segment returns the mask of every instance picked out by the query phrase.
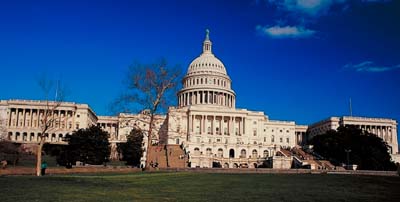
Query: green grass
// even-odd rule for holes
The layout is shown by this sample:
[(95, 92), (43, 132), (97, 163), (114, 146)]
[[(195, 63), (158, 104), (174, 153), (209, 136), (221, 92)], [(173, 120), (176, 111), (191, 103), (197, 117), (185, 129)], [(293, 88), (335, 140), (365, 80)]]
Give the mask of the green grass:
[(36, 177), (32, 176), (6, 176), (0, 177), (0, 201), (4, 202), (33, 201), (68, 201), (81, 202), (94, 201), (98, 202), (105, 201), (353, 201), (400, 201), (400, 177), (341, 175), (313, 175), (309, 174), (299, 175), (257, 174), (217, 174), (187, 173), (181, 172), (179, 173), (149, 173), (85, 175), (67, 175)]

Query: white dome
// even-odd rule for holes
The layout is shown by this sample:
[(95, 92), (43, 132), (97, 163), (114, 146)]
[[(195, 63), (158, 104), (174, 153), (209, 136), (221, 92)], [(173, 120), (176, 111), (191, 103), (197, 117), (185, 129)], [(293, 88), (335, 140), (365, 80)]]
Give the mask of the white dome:
[(235, 108), (235, 93), (231, 87), (231, 81), (226, 71), (224, 64), (217, 58), (216, 58), (212, 52), (212, 43), (209, 38), (209, 31), (206, 29), (206, 37), (203, 43), (203, 50), (202, 54), (191, 62), (186, 75), (182, 81), (183, 87), (178, 93), (178, 107), (185, 107), (193, 105), (202, 106), (213, 106)]
[(193, 60), (189, 66), (188, 70), (187, 75), (195, 74), (196, 73), (213, 72), (220, 73), (226, 75), (227, 73), (224, 64), (217, 58), (211, 53), (204, 53), (200, 55), (200, 56)]

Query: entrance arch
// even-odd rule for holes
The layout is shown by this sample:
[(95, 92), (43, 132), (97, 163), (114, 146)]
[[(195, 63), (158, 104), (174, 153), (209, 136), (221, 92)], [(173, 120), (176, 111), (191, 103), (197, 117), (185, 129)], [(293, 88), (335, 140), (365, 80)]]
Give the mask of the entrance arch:
[(230, 149), (229, 152), (229, 158), (234, 158), (235, 157), (235, 153), (234, 149)]

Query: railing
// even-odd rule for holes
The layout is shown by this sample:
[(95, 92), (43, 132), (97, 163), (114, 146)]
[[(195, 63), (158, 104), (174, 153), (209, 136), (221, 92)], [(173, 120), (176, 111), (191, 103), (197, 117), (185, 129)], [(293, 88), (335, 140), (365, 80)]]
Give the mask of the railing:
[(361, 117), (357, 117), (347, 116), (343, 116), (343, 119), (351, 119), (360, 120), (364, 120), (379, 121), (394, 121), (396, 120), (385, 118), (377, 118)]
[[(42, 100), (33, 100), (17, 99), (11, 99), (7, 101), (14, 102), (23, 102), (38, 103), (47, 103), (47, 101)], [(71, 104), (73, 105), (77, 103), (73, 102), (61, 102), (64, 104)], [(48, 101), (50, 103), (54, 103), (54, 101)]]

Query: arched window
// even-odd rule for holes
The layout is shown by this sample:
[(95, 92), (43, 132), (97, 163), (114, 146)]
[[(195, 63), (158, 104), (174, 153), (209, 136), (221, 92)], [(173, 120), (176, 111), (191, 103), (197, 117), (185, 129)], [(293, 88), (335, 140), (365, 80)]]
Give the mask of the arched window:
[(255, 148), (252, 152), (252, 158), (257, 158), (258, 154), (257, 150)]
[(217, 153), (218, 157), (223, 157), (223, 149), (221, 148), (218, 149), (218, 155)]
[(272, 135), (271, 138), (271, 142), (274, 142), (274, 135)]
[(20, 133), (18, 132), (16, 132), (15, 139), (17, 141), (19, 141), (21, 137)]
[(27, 133), (25, 131), (23, 134), (23, 141), (27, 141)]
[(235, 157), (235, 153), (234, 149), (230, 149), (229, 152), (229, 158), (234, 158)]
[(264, 150), (263, 152), (263, 156), (264, 158), (269, 157), (269, 153), (268, 150)]
[(199, 148), (195, 148), (194, 151), (194, 155), (200, 155), (200, 151)]
[(242, 158), (246, 158), (246, 151), (247, 150), (243, 149), (242, 148), (240, 157)]
[(211, 148), (207, 148), (206, 151), (206, 155), (209, 156), (212, 154), (212, 149)]

